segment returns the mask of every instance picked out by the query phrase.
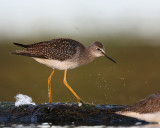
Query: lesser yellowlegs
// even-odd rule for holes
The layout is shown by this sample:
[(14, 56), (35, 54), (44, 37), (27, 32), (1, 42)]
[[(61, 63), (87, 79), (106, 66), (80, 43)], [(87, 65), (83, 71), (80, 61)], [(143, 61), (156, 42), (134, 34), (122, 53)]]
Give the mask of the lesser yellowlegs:
[(67, 69), (72, 69), (77, 67), (88, 63), (92, 61), (97, 57), (104, 56), (109, 59), (115, 63), (117, 63), (115, 61), (106, 54), (104, 46), (99, 42), (95, 42), (91, 44), (91, 45), (87, 47), (77, 41), (70, 39), (61, 38), (59, 39), (53, 39), (49, 41), (46, 41), (28, 45), (18, 44), (20, 43), (13, 43), (26, 49), (22, 50), (16, 50), (13, 54), (26, 56), (31, 57), (40, 63), (44, 64), (54, 69), (48, 79), (48, 87), (49, 101), (52, 102), (51, 87), (51, 78), (55, 71), (55, 69), (64, 70), (64, 83), (67, 87), (73, 94), (76, 98), (77, 98), (78, 102), (82, 101), (81, 99), (68, 84), (66, 79)]

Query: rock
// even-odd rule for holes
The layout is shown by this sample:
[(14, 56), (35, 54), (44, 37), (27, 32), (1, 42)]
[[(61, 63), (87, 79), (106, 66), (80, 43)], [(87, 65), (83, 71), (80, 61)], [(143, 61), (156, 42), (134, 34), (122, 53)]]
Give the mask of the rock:
[(9, 102), (0, 102), (0, 123), (21, 123), (26, 124), (24, 123), (34, 124), (48, 122), (48, 123), (52, 123), (55, 125), (72, 125), (74, 122), (74, 125), (99, 125), (116, 126), (120, 126), (118, 125), (125, 126), (130, 126), (134, 125), (138, 123), (142, 125), (147, 123), (147, 122), (133, 118), (117, 114), (115, 112), (119, 111), (127, 107), (126, 105), (96, 105), (84, 104), (80, 105), (75, 103), (53, 103), (34, 105), (25, 105), (17, 107), (13, 103)]

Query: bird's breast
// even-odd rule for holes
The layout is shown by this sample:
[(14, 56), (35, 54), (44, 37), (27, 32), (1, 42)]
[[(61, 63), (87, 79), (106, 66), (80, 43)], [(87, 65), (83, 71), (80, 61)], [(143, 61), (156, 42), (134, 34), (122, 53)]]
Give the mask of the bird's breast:
[(52, 68), (55, 68), (60, 70), (71, 69), (76, 68), (78, 65), (78, 63), (66, 60), (62, 61), (49, 59), (34, 58), (32, 59), (34, 59), (38, 62)]

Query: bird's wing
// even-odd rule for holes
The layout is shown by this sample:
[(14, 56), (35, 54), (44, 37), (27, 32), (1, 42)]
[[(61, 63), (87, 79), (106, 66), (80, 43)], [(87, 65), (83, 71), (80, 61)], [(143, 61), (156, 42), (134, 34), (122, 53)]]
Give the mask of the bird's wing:
[(18, 50), (17, 49), (16, 54), (23, 55), (31, 57), (34, 57), (48, 59), (53, 59), (63, 61), (69, 59), (71, 59), (76, 53), (76, 49), (77, 47), (81, 47), (82, 45), (77, 41), (69, 39), (53, 39), (53, 40), (41, 42), (29, 45), (27, 45), (25, 50)]

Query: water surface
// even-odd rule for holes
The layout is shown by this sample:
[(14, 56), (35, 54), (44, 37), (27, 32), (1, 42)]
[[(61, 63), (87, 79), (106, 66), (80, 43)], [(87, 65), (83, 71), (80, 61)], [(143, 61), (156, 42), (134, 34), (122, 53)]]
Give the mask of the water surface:
[[(77, 93), (82, 99), (90, 103), (99, 104), (132, 104), (141, 99), (147, 97), (147, 96), (160, 90), (160, 77), (159, 73), (160, 57), (160, 47), (142, 46), (116, 46), (110, 45), (106, 48), (109, 55), (119, 63), (115, 64), (104, 57), (98, 58), (91, 63), (68, 71), (67, 78), (69, 84)], [(9, 45), (0, 45), (0, 101), (15, 101), (14, 96), (19, 93), (31, 96), (36, 104), (41, 103), (48, 102), (48, 96), (47, 92), (48, 88), (47, 81), (48, 77), (52, 71), (52, 69), (40, 64), (32, 59), (27, 57), (22, 56), (18, 56), (10, 54), (10, 52), (18, 48), (11, 44)], [(63, 83), (63, 71), (56, 70), (55, 74), (53, 75), (52, 82), (52, 87), (53, 101), (58, 102), (76, 102), (75, 98), (68, 90)]]

